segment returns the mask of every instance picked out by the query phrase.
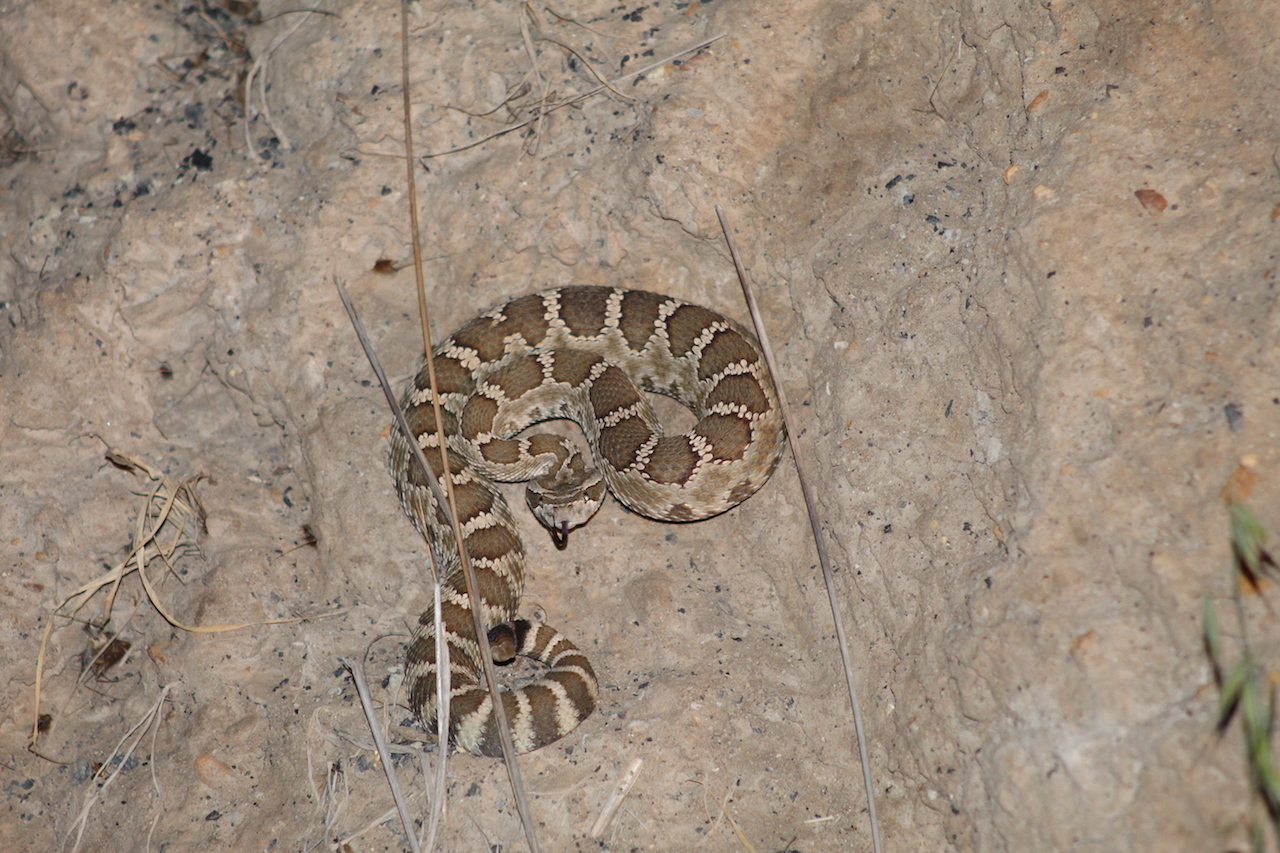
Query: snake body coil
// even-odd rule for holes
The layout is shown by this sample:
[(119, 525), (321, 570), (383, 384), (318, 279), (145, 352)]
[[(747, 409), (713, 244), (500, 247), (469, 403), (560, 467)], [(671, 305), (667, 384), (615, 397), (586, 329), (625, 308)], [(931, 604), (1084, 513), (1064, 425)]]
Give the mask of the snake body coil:
[[(499, 663), (521, 654), (543, 661), (549, 668), (537, 682), (501, 694), (518, 752), (533, 750), (566, 735), (592, 712), (598, 700), (596, 677), (587, 657), (555, 629), (515, 619), (523, 585), (524, 548), (497, 482), (530, 481), (529, 501), (539, 519), (561, 535), (588, 519), (603, 498), (603, 483), (631, 510), (661, 521), (693, 521), (719, 514), (745, 500), (768, 480), (781, 453), (784, 432), (773, 387), (754, 338), (734, 322), (710, 310), (659, 294), (602, 287), (563, 287), (518, 298), (466, 324), (435, 350), (435, 365), (455, 498), (466, 545), (476, 571), (483, 614)], [(451, 738), (458, 748), (493, 756), (500, 751), (490, 699), (484, 689), (468, 597), (446, 508), (438, 507), (399, 430), (392, 430), (390, 464), (401, 503), (442, 567), (444, 624), (451, 656)], [(433, 727), (436, 709), (434, 627), (431, 611), (422, 614), (407, 653), (406, 674), (411, 707), (427, 727)], [(430, 381), (424, 364), (401, 400), (403, 411), (437, 479), (441, 474)], [(682, 435), (666, 436), (643, 391), (669, 395), (692, 409), (699, 421)], [(571, 418), (583, 428), (599, 473), (583, 461), (572, 442), (547, 434), (521, 434), (531, 424), (554, 418)]]

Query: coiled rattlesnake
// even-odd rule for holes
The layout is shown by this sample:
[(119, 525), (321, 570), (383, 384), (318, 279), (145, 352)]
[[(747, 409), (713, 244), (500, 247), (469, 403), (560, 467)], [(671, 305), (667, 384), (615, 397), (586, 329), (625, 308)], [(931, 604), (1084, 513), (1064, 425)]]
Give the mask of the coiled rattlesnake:
[[(754, 338), (738, 324), (710, 310), (658, 294), (604, 287), (563, 287), (518, 298), (468, 323), (436, 348), (435, 363), (456, 502), (466, 545), (476, 570), (484, 616), (497, 662), (507, 662), (519, 653), (542, 661), (550, 667), (536, 683), (502, 693), (517, 752), (533, 750), (568, 733), (592, 712), (597, 701), (596, 675), (586, 657), (555, 629), (515, 619), (523, 584), (524, 550), (506, 502), (495, 482), (529, 481), (530, 507), (559, 540), (590, 517), (602, 500), (604, 484), (628, 507), (655, 520), (694, 521), (722, 513), (749, 497), (768, 480), (781, 454), (784, 430), (771, 380)], [(392, 430), (390, 464), (402, 505), (442, 566), (444, 622), (451, 658), (451, 738), (458, 747), (480, 754), (498, 754), (498, 738), (482, 674), (466, 590), (446, 509), (437, 506), (399, 430)], [(431, 612), (422, 614), (407, 653), (406, 674), (410, 705), (426, 726), (433, 727), (436, 708), (434, 627)], [(400, 404), (437, 478), (441, 470), (428, 373), (424, 365), (403, 396)], [(666, 436), (642, 390), (671, 396), (693, 410), (698, 424), (682, 435)], [(586, 465), (572, 443), (548, 434), (516, 435), (532, 424), (554, 418), (572, 418), (583, 428), (599, 471)]]

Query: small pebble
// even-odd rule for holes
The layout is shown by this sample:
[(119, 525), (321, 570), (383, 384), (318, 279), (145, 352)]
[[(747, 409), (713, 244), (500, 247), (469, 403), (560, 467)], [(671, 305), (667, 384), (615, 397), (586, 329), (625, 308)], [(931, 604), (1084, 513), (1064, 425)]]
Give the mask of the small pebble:
[(200, 754), (194, 761), (194, 769), (197, 777), (206, 785), (215, 789), (221, 788), (233, 778), (234, 772), (231, 767), (209, 754)]
[(1168, 204), (1164, 196), (1155, 190), (1147, 189), (1135, 190), (1135, 195), (1146, 211), (1153, 215), (1157, 215), (1163, 212), (1167, 208)]

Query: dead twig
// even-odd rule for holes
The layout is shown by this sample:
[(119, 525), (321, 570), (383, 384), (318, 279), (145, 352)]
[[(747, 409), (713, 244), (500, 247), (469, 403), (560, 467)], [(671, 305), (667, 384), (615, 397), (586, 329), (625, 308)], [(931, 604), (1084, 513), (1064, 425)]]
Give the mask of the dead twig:
[[(430, 798), (431, 808), (424, 848), (429, 851), (434, 849), (435, 841), (443, 819), (447, 787), (447, 762), (448, 724), (450, 704), (450, 652), (442, 627), (442, 610), (441, 585), (438, 580), (433, 585), (433, 615), (435, 626), (435, 640), (437, 659), (437, 741), (440, 745), (433, 778), (427, 774), (425, 764), (425, 753), (419, 752), (425, 782), (431, 778), (430, 789), (432, 793)], [(433, 552), (430, 559), (435, 559)]]
[(555, 45), (578, 60), (581, 65), (598, 83), (606, 88), (616, 97), (623, 101), (628, 102), (636, 100), (624, 94), (608, 82), (581, 53), (566, 44), (546, 36), (540, 36), (540, 39)]
[(716, 204), (716, 212), (725, 235), (766, 362), (772, 376), (779, 402), (819, 557), (831, 609), (853, 715), (867, 799), (874, 853), (881, 853), (881, 842), (876, 809), (873, 785), (860, 706), (840, 608), (829, 558), (822, 534), (821, 522), (798, 445), (798, 433), (793, 422), (763, 321), (760, 315), (749, 279), (743, 266), (733, 235), (721, 206)]
[(550, 6), (544, 6), (545, 11), (557, 19), (563, 22), (572, 24), (603, 38), (613, 40), (617, 40), (618, 37), (609, 35), (601, 31), (588, 26), (573, 18), (564, 15), (551, 8)]
[[(427, 833), (424, 846), (428, 851), (433, 849), (437, 832), (442, 820), (446, 783), (451, 687), (449, 651), (443, 632), (440, 579), (434, 553), (428, 548), (433, 589), (433, 615), (436, 650), (437, 702), (437, 739), (440, 746), (430, 805)], [(407, 1), (400, 4), (401, 18), (401, 61), (403, 112), (406, 140), (406, 161), (415, 274), (422, 325), (424, 350), (430, 354), (430, 336), (426, 321), (425, 288), (412, 152), (411, 95), (408, 68), (408, 14)], [(397, 401), (356, 310), (340, 280), (334, 278), (336, 288), (395, 419), (397, 427), (406, 438), (412, 456), (427, 475), (425, 479), (438, 505), (452, 507), (430, 473), (430, 467)], [(416, 847), (419, 841), (413, 823), (398, 799), (397, 804), (404, 830)], [(385, 765), (395, 797), (398, 782), (393, 765), (388, 761)], [(440, 417), (437, 406), (437, 424)]]
[(387, 777), (402, 824), (407, 830), (409, 845), (412, 853), (420, 853), (417, 835), (412, 830), (413, 822), (400, 786), (397, 773), (377, 719), (364, 675), (362, 662), (357, 659), (340, 661), (352, 675), (359, 698), (373, 737), (376, 749)]
[(518, 115), (517, 109), (510, 106), (527, 95), (531, 88), (527, 81), (522, 81), (515, 91), (507, 95), (498, 105), (484, 112), (472, 112), (460, 107), (449, 105), (444, 105), (445, 109), (452, 110), (474, 118), (484, 118), (492, 115), (507, 106), (510, 114), (514, 117)]
[(539, 89), (538, 109), (536, 110), (535, 125), (532, 150), (526, 149), (526, 153), (536, 156), (541, 141), (544, 122), (547, 112), (545, 108), (546, 103), (551, 100), (552, 95), (549, 91), (547, 83), (538, 66), (537, 57), (537, 52), (534, 46), (529, 24), (534, 14), (532, 7), (526, 2), (522, 7), (520, 15), (520, 26), (522, 38), (531, 66), (531, 73), (536, 81)]

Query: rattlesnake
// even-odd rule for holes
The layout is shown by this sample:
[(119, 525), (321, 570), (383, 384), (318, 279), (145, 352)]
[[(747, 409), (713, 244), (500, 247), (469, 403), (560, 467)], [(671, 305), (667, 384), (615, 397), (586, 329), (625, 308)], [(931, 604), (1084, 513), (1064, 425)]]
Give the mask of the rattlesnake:
[[(628, 508), (659, 521), (695, 521), (721, 513), (749, 497), (768, 480), (781, 454), (784, 431), (772, 383), (754, 338), (738, 324), (710, 310), (655, 293), (603, 287), (563, 287), (518, 298), (464, 325), (435, 350), (435, 365), (457, 508), (466, 545), (476, 570), (483, 613), (497, 661), (507, 662), (519, 653), (542, 661), (550, 667), (537, 682), (502, 694), (518, 753), (536, 749), (568, 733), (592, 712), (598, 699), (595, 673), (584, 654), (552, 628), (514, 619), (522, 590), (524, 549), (506, 502), (494, 481), (529, 481), (530, 506), (561, 544), (569, 529), (585, 522), (603, 500), (603, 482)], [(392, 431), (389, 463), (403, 508), (429, 544), (442, 571), (443, 620), (451, 659), (451, 741), (476, 754), (496, 755), (500, 750), (489, 697), (485, 692), (467, 593), (447, 512), (438, 507), (399, 430)], [(410, 707), (429, 729), (434, 725), (436, 706), (435, 644), (432, 612), (421, 615), (405, 658)], [(402, 396), (401, 407), (436, 477), (441, 469), (428, 374), (425, 363)], [(699, 422), (684, 435), (666, 436), (642, 390), (671, 396), (692, 409)], [(570, 441), (547, 434), (514, 436), (529, 425), (558, 417), (580, 423), (601, 473), (588, 468)]]

